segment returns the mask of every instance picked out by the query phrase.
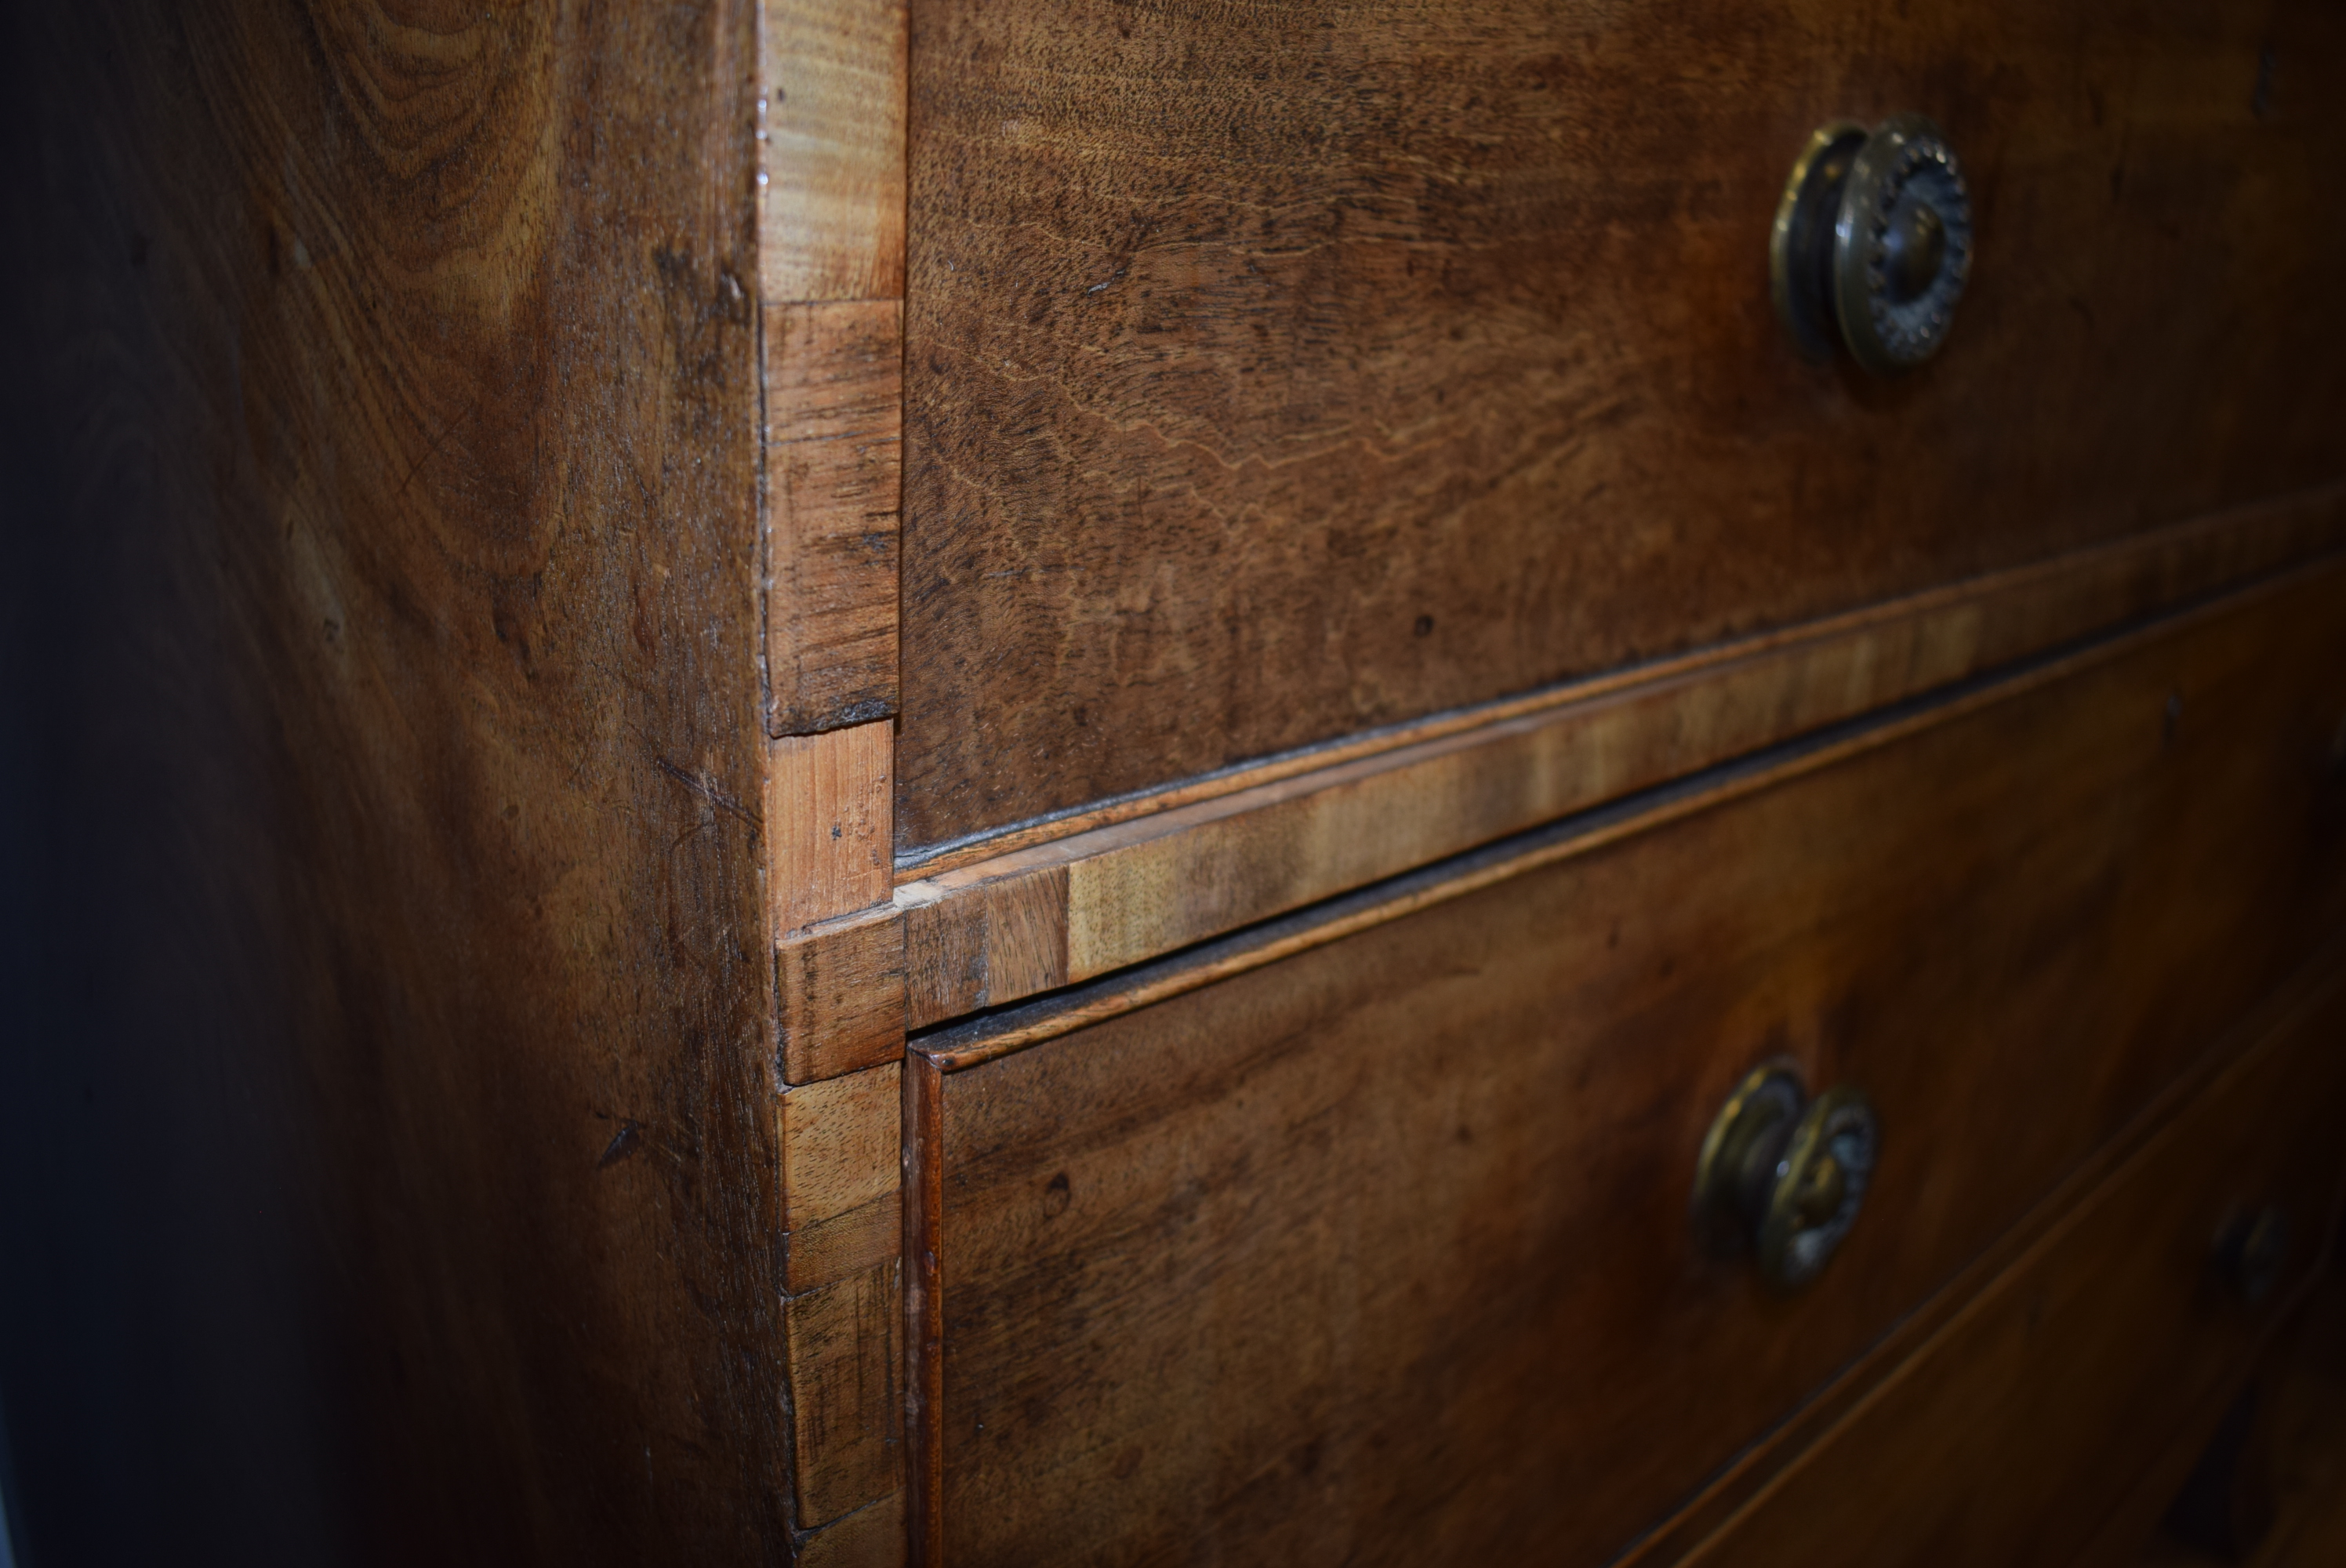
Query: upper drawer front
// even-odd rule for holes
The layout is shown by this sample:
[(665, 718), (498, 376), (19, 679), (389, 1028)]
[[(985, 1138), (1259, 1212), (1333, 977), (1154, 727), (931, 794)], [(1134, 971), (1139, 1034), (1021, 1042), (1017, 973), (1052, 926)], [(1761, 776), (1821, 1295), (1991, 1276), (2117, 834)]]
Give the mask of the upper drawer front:
[[(929, 1041), (927, 1168), (941, 1173), (927, 1237), (941, 1271), (943, 1531), (954, 1564), (1151, 1562), (1170, 1540), (1213, 1562), (1599, 1561), (1625, 1544), (1979, 1252), (2346, 917), (2346, 792), (2331, 747), (2346, 706), (2346, 570), (2333, 568), (1826, 747), (1814, 769), (1716, 779), (1708, 807), (1666, 790), (1627, 837), (1619, 812), (1525, 850), (1545, 864), (1404, 914), (1270, 962), (1119, 1016), (996, 1056), (973, 1031)], [(1878, 1182), (1846, 1247), (1804, 1296), (1771, 1298), (1745, 1268), (1698, 1257), (1685, 1213), (1697, 1152), (1712, 1113), (1748, 1066), (1780, 1052), (1874, 1096), (1886, 1135)]]
[[(2121, 7), (1996, 0), (1886, 11), (1870, 0), (1694, 0), (1633, 5), (1567, 0), (1247, 6), (1073, 0), (913, 0), (899, 845), (909, 850), (1325, 738), (1818, 614), (2337, 475), (2346, 402), (2346, 205), (2333, 199), (2346, 130), (2346, 14), (2314, 0), (2249, 6), (2196, 0)], [(1898, 384), (1798, 360), (1770, 312), (1767, 237), (1786, 170), (1814, 125), (1912, 109), (1940, 120), (1968, 168), (1977, 212), (1977, 264), (1944, 354)]]

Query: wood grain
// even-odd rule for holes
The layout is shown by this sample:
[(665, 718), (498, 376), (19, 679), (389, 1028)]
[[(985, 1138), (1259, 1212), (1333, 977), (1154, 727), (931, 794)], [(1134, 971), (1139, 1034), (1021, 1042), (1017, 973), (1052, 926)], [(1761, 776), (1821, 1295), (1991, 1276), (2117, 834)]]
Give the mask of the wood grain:
[[(2346, 697), (2346, 580), (2331, 571), (2238, 599), (2128, 639), (2119, 655), (1949, 710), (1883, 746), (1259, 967), (1008, 1054), (956, 1056), (954, 1031), (917, 1044), (943, 1074), (935, 1162), (941, 1348), (935, 1458), (915, 1487), (942, 1486), (944, 1557), (956, 1563), (1138, 1561), (1176, 1535), (1229, 1562), (1381, 1561), (1611, 1556), (1957, 1273), (2152, 1099), (2346, 916), (2346, 836), (2320, 759)], [(1684, 1233), (1685, 1183), (1710, 1110), (1750, 1062), (1786, 1051), (1816, 1082), (1856, 1082), (1882, 1106), (1890, 1154), (1847, 1255), (1798, 1300), (1770, 1298), (1742, 1268), (1698, 1259)]]
[(992, 1005), (1006, 1003), (1064, 985), (1072, 978), (1068, 960), (1069, 871), (1072, 857), (1059, 845), (952, 871), (899, 889), (895, 896), (904, 924), (904, 1008), (908, 1025), (917, 1027)]
[(895, 1493), (902, 1485), (902, 1324), (904, 1318), (900, 1264), (893, 1256), (869, 1269), (785, 1298), (784, 1332), (790, 1390), (797, 1518), (801, 1529), (815, 1529)]
[(760, 811), (754, 10), (739, 3), (543, 6), (57, 0), (8, 7), (0, 50), (10, 146), (22, 153), (0, 300), (9, 343), (0, 591), (10, 737), (0, 769), (9, 1009), (1, 1345), (18, 1549), (38, 1562), (773, 1563), (790, 1542)]
[(933, 1568), (944, 1561), (944, 1316), (939, 1249), (942, 1242), (944, 1070), (935, 1058), (912, 1052), (903, 1063), (903, 1237), (907, 1463), (906, 1533), (911, 1561)]
[[(1915, 1358), (2044, 1243), (2045, 1237), (2070, 1223), (2076, 1210), (2190, 1106), (2228, 1068), (2263, 1040), (2302, 1025), (2302, 1014), (2336, 985), (2346, 959), (2346, 933), (2341, 933), (2283, 986), (2243, 1017), (2216, 1047), (2175, 1079), (2120, 1133), (2107, 1140), (1921, 1308), (1907, 1316), (1819, 1392), (1708, 1481), (1696, 1498), (1617, 1560), (1621, 1568), (1678, 1562), (1806, 1458), (1808, 1451), (1871, 1396), (1887, 1373)], [(2175, 1451), (2197, 1455), (2196, 1410), (2173, 1430)], [(2163, 1501), (2148, 1506), (2147, 1519), (2164, 1508)], [(2100, 1560), (2088, 1553), (2076, 1568)]]
[(772, 930), (778, 942), (807, 932), (811, 925), (890, 901), (892, 881), (889, 851), (892, 726), (881, 722), (810, 736), (782, 736), (770, 740), (764, 788), (768, 889)]
[(906, 1541), (902, 1493), (894, 1493), (831, 1523), (801, 1543), (796, 1561), (804, 1568), (896, 1568), (906, 1561)]
[[(901, 1355), (900, 1059), (904, 1028), (902, 923), (889, 908), (898, 663), (906, 28), (903, 0), (760, 0), (758, 39), (760, 289), (763, 355), (766, 726), (773, 739), (767, 779), (768, 892), (784, 1096), (783, 1262), (799, 1550), (804, 1561), (877, 1564), (903, 1560), (897, 1363)], [(791, 1163), (792, 1105), (807, 1107), (808, 1158)]]
[[(1228, 979), (1567, 860), (1581, 858), (1812, 775), (2112, 662), (2203, 621), (2238, 612), (2340, 567), (2331, 562), (2131, 629), (2126, 633), (1854, 725), (1843, 726), (1443, 861), (1170, 957), (923, 1033), (920, 1051), (946, 1072), (964, 1069)], [(2310, 766), (2324, 801), (2346, 800), (2346, 748), (2333, 734), (2325, 759)], [(2327, 804), (2315, 810), (2318, 824), (2346, 811), (2346, 805)]]
[(760, 0), (760, 133), (764, 145), (759, 241), (760, 296), (767, 302), (900, 300), (904, 290), (906, 15), (902, 0)]
[(779, 1098), (777, 1123), (783, 1176), (782, 1218), (786, 1230), (841, 1216), (898, 1191), (901, 1161), (900, 1067), (892, 1063), (862, 1072), (788, 1089)]
[[(2346, 1007), (2334, 979), (2317, 1003), (2253, 1050), (1917, 1354), (1889, 1375), (1798, 1464), (1683, 1562), (1691, 1564), (1792, 1561), (1855, 1564), (1926, 1562), (2069, 1565), (2094, 1543), (2106, 1519), (2200, 1408), (2226, 1403), (2260, 1346), (2284, 1319), (2291, 1288), (2310, 1280), (2336, 1226), (2345, 1152), (2335, 1134), (2346, 1100)], [(2277, 1298), (2252, 1307), (2210, 1276), (2210, 1239), (2246, 1206), (2284, 1206), (2303, 1231)], [(2157, 1522), (2153, 1511), (2130, 1522), (2131, 1556)]]
[(898, 1251), (903, 1133), (901, 1067), (894, 1063), (788, 1089), (780, 1095), (777, 1116), (784, 1239), (783, 1304), (799, 1529), (812, 1528), (868, 1505), (901, 1488), (901, 1268)]
[[(2346, 62), (2346, 16), (2315, 1), (2150, 0), (2125, 8), (1974, 0), (1884, 21), (1856, 0), (1688, 0), (1627, 10), (1592, 2), (1239, 7), (920, 1), (913, 9), (901, 851), (908, 853), (1322, 741), (1785, 625), (2338, 478), (2346, 402), (2346, 213), (2326, 196), (2346, 148), (2346, 100), (2320, 89)], [(1912, 108), (1939, 119), (1966, 162), (1978, 209), (1979, 261), (1947, 352), (1894, 385), (1800, 361), (1769, 313), (1765, 244), (1783, 175), (1813, 125)]]
[(886, 300), (766, 306), (762, 313), (768, 428), (764, 457), (770, 523), (765, 639), (771, 734), (809, 734), (887, 718), (897, 709), (898, 526), (900, 502), (902, 303)]
[(834, 1282), (895, 1260), (901, 1254), (902, 1199), (892, 1186), (888, 1194), (840, 1215), (807, 1221), (783, 1236), (784, 1262), (783, 1286), (786, 1292), (796, 1293)]
[(2346, 542), (2346, 497), (2328, 490), (2294, 502), (2198, 523), (1657, 667), (1412, 728), (1343, 748), (1319, 767), (1231, 779), (1225, 791), (1176, 790), (1150, 813), (1127, 801), (1116, 820), (923, 876), (896, 891), (907, 919), (907, 1010), (914, 1028), (1100, 975), (1964, 678)]
[(776, 956), (782, 1078), (789, 1084), (804, 1084), (857, 1071), (902, 1057), (905, 1027), (905, 941), (903, 920), (893, 908), (885, 907), (815, 924), (777, 945)]

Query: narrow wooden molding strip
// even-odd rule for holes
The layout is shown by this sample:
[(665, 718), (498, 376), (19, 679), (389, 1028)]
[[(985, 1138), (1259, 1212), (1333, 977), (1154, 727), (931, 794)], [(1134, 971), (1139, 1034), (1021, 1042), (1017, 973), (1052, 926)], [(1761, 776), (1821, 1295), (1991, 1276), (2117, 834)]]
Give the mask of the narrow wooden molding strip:
[(894, 892), (906, 919), (906, 1013), (915, 1028), (1094, 978), (1973, 677), (2346, 544), (2346, 492), (2335, 487), (1613, 677), (1458, 715), (1114, 807), (1137, 812), (1032, 843), (1006, 836), (998, 853), (965, 863), (934, 862)]
[(803, 1084), (859, 1071), (901, 1056), (905, 1032), (903, 918), (892, 908), (882, 906), (816, 924), (778, 943), (776, 960), (782, 1075), (786, 1084)]
[(2287, 573), (2077, 647), (1788, 741), (1758, 755), (1727, 762), (1408, 872), (1231, 936), (1050, 996), (932, 1033), (911, 1042), (907, 1064), (925, 1059), (940, 1074), (963, 1070), (1459, 897), (1778, 786), (2037, 688), (2346, 568), (2346, 554), (2333, 554)]
[(902, 923), (892, 907), (893, 715), (897, 709), (907, 11), (903, 0), (760, 0), (758, 7), (759, 306), (762, 381), (761, 481), (766, 867), (780, 1094), (782, 1326), (792, 1459), (794, 1561), (877, 1568), (903, 1562), (901, 1054), (903, 1037)]
[(904, 1259), (905, 1420), (910, 1477), (907, 1492), (906, 1532), (912, 1562), (933, 1568), (943, 1563), (943, 1304), (939, 1257), (943, 1195), (942, 1145), (943, 1068), (928, 1056), (907, 1056), (903, 1072), (903, 1180)]
[(903, 957), (906, 1024), (915, 1026), (1056, 988), (1067, 982), (1068, 861), (1045, 848), (897, 891), (896, 902), (904, 921)]
[(965, 839), (900, 850), (895, 861), (899, 884), (911, 884), (1094, 830), (1427, 741), (1712, 668), (1761, 653), (1913, 618), (1945, 606), (2034, 603), (2044, 619), (2038, 647), (2286, 565), (2346, 541), (2346, 484), (2297, 492), (2114, 542), (1804, 623), (1487, 703), (1375, 729)]

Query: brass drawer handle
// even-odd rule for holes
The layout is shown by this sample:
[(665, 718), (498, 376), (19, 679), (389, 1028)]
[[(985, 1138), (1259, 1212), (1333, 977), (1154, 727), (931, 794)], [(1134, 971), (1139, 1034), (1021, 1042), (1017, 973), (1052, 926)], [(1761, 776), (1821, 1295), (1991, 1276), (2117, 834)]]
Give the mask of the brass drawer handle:
[(1941, 129), (1921, 115), (1901, 113), (1870, 132), (1853, 121), (1835, 121), (1817, 129), (1793, 167), (1780, 201), (1770, 239), (1771, 290), (1777, 314), (1804, 357), (1824, 363), (1843, 345), (1861, 366), (1876, 376), (1894, 375), (1922, 364), (1942, 348), (1969, 277), (1974, 253), (1972, 209), (1961, 167)]
[(1796, 1291), (1816, 1278), (1853, 1227), (1878, 1160), (1880, 1135), (1876, 1112), (1861, 1090), (1840, 1084), (1810, 1099), (1795, 1064), (1776, 1060), (1746, 1075), (1714, 1118), (1698, 1157), (1693, 1204), (1697, 1227), (1708, 1248), (1720, 1257), (1752, 1252), (1764, 1280), (1780, 1291)]

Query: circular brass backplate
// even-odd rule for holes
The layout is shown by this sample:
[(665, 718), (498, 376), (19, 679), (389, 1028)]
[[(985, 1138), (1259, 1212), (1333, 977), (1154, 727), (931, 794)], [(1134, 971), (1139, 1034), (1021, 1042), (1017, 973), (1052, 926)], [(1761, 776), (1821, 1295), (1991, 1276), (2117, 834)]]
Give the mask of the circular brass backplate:
[(1869, 132), (1855, 121), (1835, 120), (1815, 129), (1792, 167), (1779, 201), (1770, 241), (1770, 290), (1776, 313), (1802, 357), (1822, 363), (1844, 347), (1860, 366), (1874, 375), (1892, 376), (1922, 364), (1943, 347), (1969, 279), (1973, 259), (1973, 219), (1968, 186), (1945, 135), (1927, 117), (1911, 113), (1892, 116)]
[[(1942, 348), (1969, 278), (1973, 251), (1973, 221), (1968, 188), (1959, 163), (1940, 127), (1920, 114), (1900, 114), (1882, 122), (1859, 148), (1841, 189), (1834, 232), (1831, 296), (1842, 340), (1860, 366), (1877, 375), (1895, 375), (1924, 362)], [(1927, 249), (1928, 266), (1914, 266), (1917, 244)]]

